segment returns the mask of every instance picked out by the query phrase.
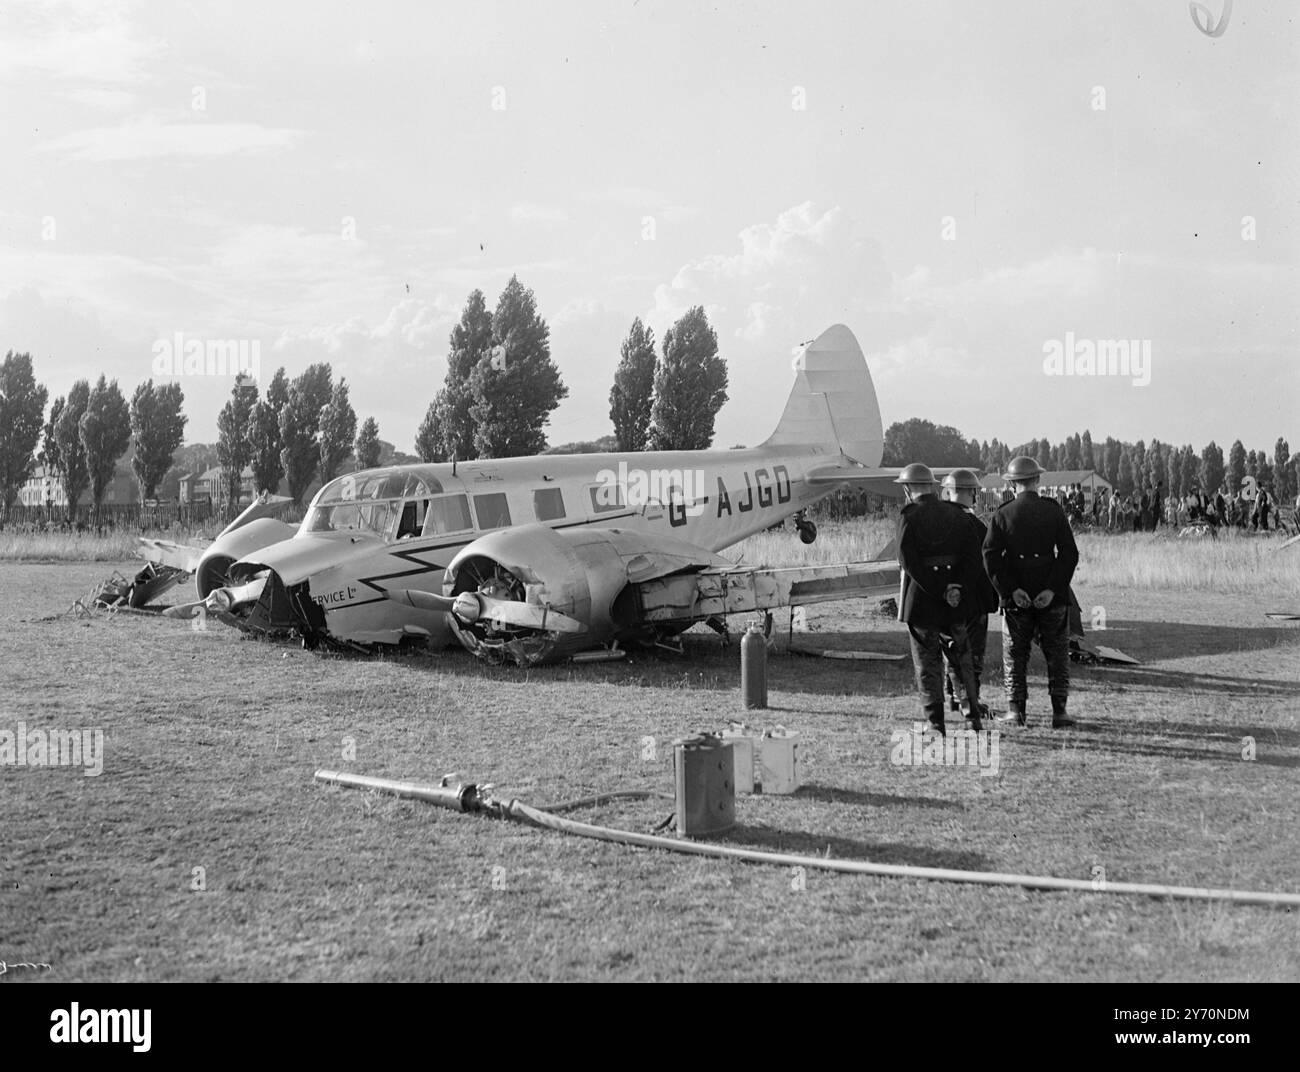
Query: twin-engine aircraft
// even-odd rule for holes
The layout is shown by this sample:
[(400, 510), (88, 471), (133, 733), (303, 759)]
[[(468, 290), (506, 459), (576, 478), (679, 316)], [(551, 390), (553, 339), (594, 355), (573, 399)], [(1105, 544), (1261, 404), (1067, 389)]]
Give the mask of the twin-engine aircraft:
[(733, 564), (718, 552), (793, 515), (806, 543), (816, 534), (801, 512), (840, 487), (852, 485), (897, 495), (896, 470), (878, 468), (884, 448), (881, 415), (863, 352), (849, 328), (835, 324), (803, 349), (795, 363), (796, 379), (778, 427), (762, 445), (746, 449), (530, 457), (398, 466), (346, 474), (321, 487), (298, 528), (268, 516), (279, 503), (259, 499), (204, 550), (144, 539), (146, 559), (194, 573), (200, 602), (170, 609), (173, 617), (205, 613), (259, 634), (300, 636), (305, 647), (369, 649), (418, 638), (438, 647), (456, 640), (480, 658), (531, 665), (570, 658), (614, 657), (625, 642), (662, 642), (701, 621), (725, 632), (726, 615), (847, 598), (896, 594), (899, 568), (892, 560), (826, 566), (766, 569)]

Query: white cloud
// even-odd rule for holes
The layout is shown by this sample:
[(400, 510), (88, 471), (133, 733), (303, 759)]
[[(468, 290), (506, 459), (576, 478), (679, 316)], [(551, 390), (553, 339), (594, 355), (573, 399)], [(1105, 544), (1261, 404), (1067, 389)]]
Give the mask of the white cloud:
[(125, 90), (94, 87), (63, 92), (61, 96), (76, 103), (101, 110), (110, 111), (121, 111), (131, 106), (136, 98), (134, 93)]
[(91, 83), (129, 84), (144, 81), (146, 64), (164, 54), (168, 46), (164, 39), (137, 37), (120, 5), (41, 3), (17, 6), (21, 12), (8, 18), (4, 39), (0, 40), (0, 76), (25, 77), (36, 74), (72, 81)]
[(74, 132), (40, 144), (38, 152), (67, 153), (72, 160), (109, 161), (181, 156), (218, 156), (286, 148), (298, 141), (305, 132), (283, 128), (270, 128), (251, 123), (164, 122), (154, 116), (113, 127), (103, 127)]
[(693, 305), (702, 304), (717, 311), (720, 318), (714, 329), (752, 343), (769, 343), (777, 353), (787, 353), (790, 346), (837, 321), (848, 321), (888, 295), (890, 276), (876, 244), (857, 236), (850, 216), (838, 206), (822, 212), (807, 201), (780, 214), (774, 222), (755, 224), (739, 232), (740, 251), (707, 255), (681, 266), (670, 283), (655, 288), (655, 306), (648, 318), (660, 332)]
[(560, 223), (567, 222), (570, 218), (567, 212), (556, 206), (545, 205), (533, 203), (516, 203), (511, 210), (511, 218), (519, 222), (542, 223)]

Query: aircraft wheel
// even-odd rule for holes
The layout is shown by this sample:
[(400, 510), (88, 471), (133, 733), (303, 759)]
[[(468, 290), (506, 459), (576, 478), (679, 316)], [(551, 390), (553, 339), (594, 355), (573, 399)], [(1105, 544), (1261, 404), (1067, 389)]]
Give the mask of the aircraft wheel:
[(817, 529), (815, 523), (811, 522), (804, 522), (798, 525), (798, 531), (801, 541), (805, 544), (810, 544), (814, 542), (817, 537)]

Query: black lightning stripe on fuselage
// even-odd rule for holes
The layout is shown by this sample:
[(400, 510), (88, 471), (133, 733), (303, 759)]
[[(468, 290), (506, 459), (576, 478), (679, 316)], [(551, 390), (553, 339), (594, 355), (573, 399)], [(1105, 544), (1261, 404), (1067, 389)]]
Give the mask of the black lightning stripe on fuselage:
[[(462, 542), (458, 540), (418, 549), (390, 549), (388, 553), (392, 556), (416, 564), (416, 568), (358, 578), (358, 582), (379, 593), (376, 597), (349, 603), (337, 609), (350, 609), (387, 600), (386, 589), (376, 582), (419, 575), (447, 568), (436, 563), (425, 562), (417, 556), (432, 553), (449, 548), (468, 546), (473, 540)], [(594, 519), (552, 526), (553, 530), (576, 527), (596, 523)], [(600, 523), (637, 516), (637, 511), (630, 511), (626, 513), (600, 518)], [(478, 539), (480, 534), (476, 534), (474, 539)]]

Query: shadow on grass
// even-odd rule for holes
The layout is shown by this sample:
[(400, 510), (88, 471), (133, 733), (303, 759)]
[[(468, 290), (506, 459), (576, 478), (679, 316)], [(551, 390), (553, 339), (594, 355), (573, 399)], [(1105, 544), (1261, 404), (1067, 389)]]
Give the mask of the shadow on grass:
[(1133, 657), (1146, 662), (1157, 662), (1162, 659), (1213, 655), (1287, 647), (1300, 642), (1300, 631), (1284, 623), (1262, 624), (1257, 627), (1245, 627), (1175, 622), (1115, 621), (1109, 622), (1106, 630), (1090, 630), (1085, 626), (1086, 642), (1091, 646), (1099, 645), (1117, 647)]
[(874, 807), (909, 806), (961, 811), (965, 808), (958, 802), (935, 798), (897, 795), (832, 787), (811, 783), (802, 786), (791, 795), (796, 799), (835, 804), (865, 805)]
[[(1263, 697), (1300, 696), (1300, 682), (1267, 680), (1233, 676), (1161, 669), (1153, 667), (1148, 669), (1112, 666), (1084, 668), (1090, 679), (1123, 685), (1144, 686), (1155, 689), (1171, 689), (1181, 691), (1195, 690), (1229, 692), (1239, 697), (1259, 696)], [(1071, 674), (1080, 673), (1072, 663)]]
[[(1158, 741), (1137, 741), (1127, 737), (1107, 736), (1107, 728), (1074, 714), (1079, 720), (1078, 728), (1069, 731), (1035, 730), (1032, 715), (1030, 727), (1003, 733), (1002, 742), (1005, 749), (1033, 748), (1056, 751), (1068, 750), (1238, 764), (1243, 763), (1240, 741), (1244, 731), (1220, 749), (1201, 748), (1179, 743), (1164, 744)], [(1272, 752), (1266, 747), (1270, 734), (1257, 739), (1255, 765), (1292, 769), (1300, 768), (1300, 756)]]
[(968, 870), (987, 870), (990, 862), (979, 853), (967, 851), (952, 851), (928, 846), (893, 843), (875, 843), (839, 837), (770, 828), (738, 825), (725, 833), (727, 844), (770, 852), (804, 856), (867, 861), (874, 863)]

